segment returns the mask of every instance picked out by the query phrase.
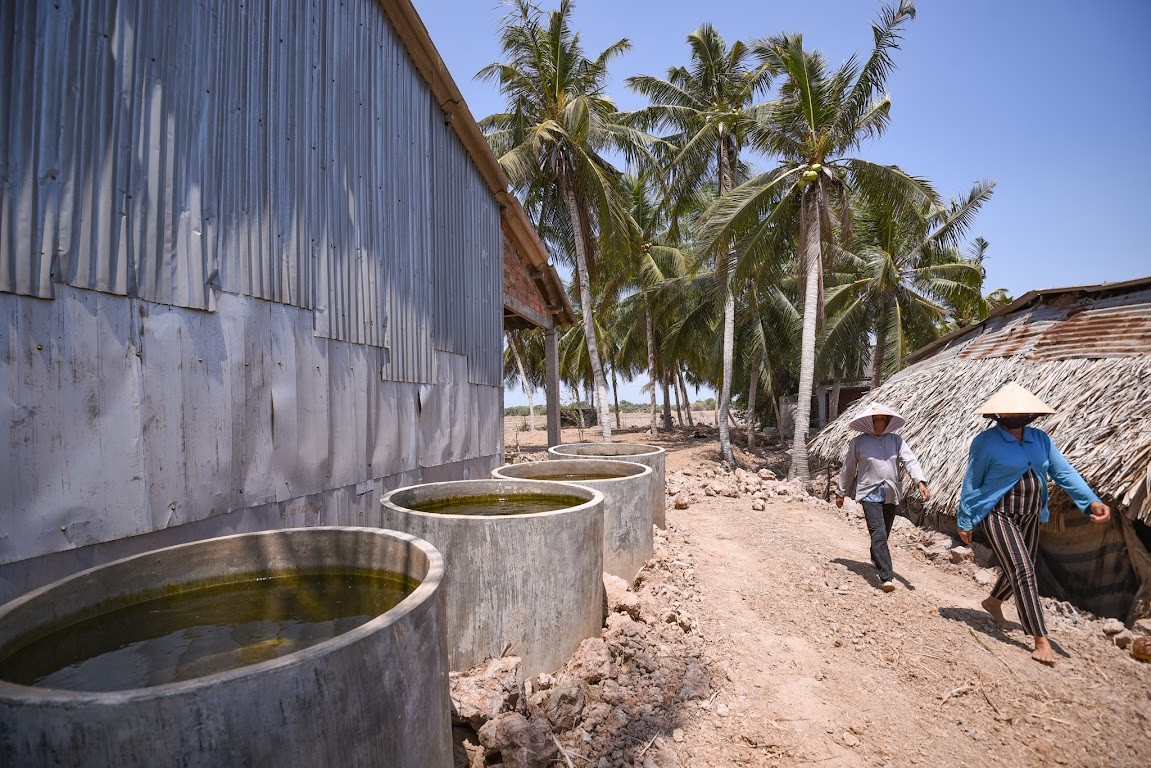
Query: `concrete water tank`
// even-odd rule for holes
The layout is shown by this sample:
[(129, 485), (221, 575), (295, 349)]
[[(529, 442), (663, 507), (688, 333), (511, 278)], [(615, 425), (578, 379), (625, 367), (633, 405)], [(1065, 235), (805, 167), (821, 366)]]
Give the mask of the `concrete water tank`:
[(592, 488), (604, 495), (603, 571), (631, 582), (653, 553), (652, 514), (655, 496), (660, 490), (655, 486), (654, 473), (651, 467), (631, 462), (594, 459), (573, 459), (505, 465), (492, 471), (493, 478), (542, 480), (573, 483)]
[(382, 525), (411, 533), (432, 543), (444, 556), (449, 664), (452, 670), (465, 670), (491, 657), (520, 656), (525, 677), (558, 669), (583, 639), (597, 635), (602, 625), (603, 587), (602, 576), (603, 494), (587, 487), (542, 481), (467, 480), (410, 486), (392, 491), (382, 499)]
[(615, 460), (639, 463), (651, 467), (655, 476), (655, 483), (658, 490), (653, 501), (652, 521), (661, 529), (666, 528), (665, 515), (666, 488), (665, 471), (665, 461), (666, 451), (660, 447), (646, 444), (626, 443), (574, 443), (554, 446), (548, 449), (549, 459), (576, 459), (581, 458)]
[[(98, 657), (111, 660), (107, 678), (74, 679), (89, 690), (65, 690), (0, 680), (0, 766), (223, 766), (452, 766), (451, 722), (441, 556), (430, 544), (407, 534), (377, 529), (317, 527), (235, 535), (165, 548), (106, 564), (55, 582), (0, 607), (0, 666), (8, 661), (6, 677), (21, 677), (84, 627), (96, 626), (103, 635), (124, 631), (124, 645)], [(245, 646), (252, 624), (208, 625), (133, 640), (126, 629), (142, 615), (147, 623), (172, 621), (147, 606), (215, 589), (253, 590), (265, 581), (290, 586), (270, 603), (273, 614), (285, 609), (284, 595), (316, 580), (345, 584), (401, 583), (397, 605), (379, 616), (345, 616), (332, 624), (295, 622), (308, 630), (285, 647), (281, 637)], [(99, 690), (109, 678), (168, 674), (204, 647), (208, 636), (229, 641), (228, 670), (168, 683), (127, 689)], [(236, 600), (232, 608), (243, 613), (260, 600)], [(192, 663), (213, 666), (223, 657), (215, 653)], [(164, 655), (147, 642), (163, 637)], [(74, 665), (45, 679), (76, 674)], [(244, 661), (281, 652), (285, 654), (246, 665)], [(362, 592), (347, 596), (359, 611)], [(306, 640), (328, 637), (298, 651)], [(273, 630), (287, 633), (287, 620)]]

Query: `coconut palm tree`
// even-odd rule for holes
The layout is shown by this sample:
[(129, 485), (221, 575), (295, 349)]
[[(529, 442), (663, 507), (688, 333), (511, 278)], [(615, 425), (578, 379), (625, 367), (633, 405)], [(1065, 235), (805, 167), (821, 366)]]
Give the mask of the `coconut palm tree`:
[(505, 385), (512, 386), (518, 378), (525, 395), (529, 412), (528, 430), (535, 432), (535, 417), (534, 394), (536, 388), (543, 385), (543, 377), (539, 369), (533, 369), (529, 374), (529, 367), (532, 362), (527, 355), (522, 331), (516, 330), (507, 330), (505, 334), (507, 342), (504, 353), (504, 375)]
[[(952, 308), (952, 316), (944, 323), (943, 332), (948, 333), (984, 320), (996, 307), (1011, 303), (1014, 299), (1002, 287), (970, 300), (959, 300)], [(982, 280), (986, 280), (986, 271), (983, 265), (989, 246), (988, 242), (981, 237), (977, 237), (972, 242), (968, 250), (968, 260), (979, 268)]]
[(621, 287), (635, 292), (624, 299), (619, 326), (625, 360), (637, 359), (635, 350), (645, 349), (650, 386), (650, 432), (655, 435), (657, 428), (656, 382), (665, 380), (658, 372), (657, 334), (653, 315), (652, 302), (659, 294), (658, 288), (668, 280), (686, 274), (689, 270), (690, 256), (672, 234), (682, 228), (667, 223), (667, 210), (659, 205), (649, 184), (640, 178), (628, 178), (630, 194), (630, 215), (635, 227), (634, 245), (620, 272), (628, 277)]
[(855, 237), (851, 252), (841, 253), (841, 261), (850, 265), (853, 273), (850, 280), (827, 290), (827, 311), (837, 316), (828, 333), (833, 333), (841, 322), (864, 328), (875, 341), (871, 375), (871, 387), (878, 387), (886, 376), (898, 369), (900, 359), (941, 335), (955, 307), (973, 306), (982, 299), (983, 270), (976, 260), (963, 256), (958, 246), (983, 204), (992, 196), (994, 183), (985, 181), (976, 183), (965, 196), (942, 205), (925, 201), (917, 208), (895, 204), (889, 196), (877, 200), (861, 199), (854, 215)]
[(807, 449), (815, 361), (816, 333), (822, 311), (824, 255), (838, 239), (849, 245), (852, 235), (848, 196), (851, 191), (878, 199), (935, 200), (935, 193), (925, 181), (913, 177), (894, 166), (882, 166), (851, 155), (867, 139), (881, 134), (889, 122), (890, 101), (883, 88), (893, 67), (892, 52), (898, 49), (904, 24), (916, 15), (913, 0), (903, 0), (897, 7), (885, 6), (873, 26), (874, 46), (865, 62), (851, 56), (841, 67), (830, 69), (821, 53), (805, 50), (800, 34), (786, 34), (760, 41), (754, 48), (766, 67), (780, 79), (778, 99), (759, 113), (760, 120), (747, 132), (748, 140), (766, 152), (784, 159), (777, 167), (748, 181), (728, 195), (719, 197), (709, 212), (700, 239), (706, 243), (725, 243), (741, 227), (746, 232), (738, 246), (744, 258), (772, 258), (789, 238), (798, 238), (803, 314), (798, 400), (790, 477), (809, 480)]
[(527, 0), (512, 0), (510, 12), (501, 24), (500, 38), (505, 60), (483, 67), (476, 77), (497, 82), (509, 105), (506, 112), (489, 116), (480, 123), (503, 168), (545, 237), (561, 244), (560, 253), (574, 255), (576, 290), (599, 409), (603, 441), (611, 442), (606, 380), (597, 341), (591, 287), (595, 271), (595, 257), (601, 241), (625, 241), (630, 233), (622, 174), (600, 154), (609, 149), (623, 152), (628, 159), (646, 156), (648, 140), (640, 131), (623, 124), (613, 103), (605, 94), (608, 63), (631, 46), (625, 38), (615, 42), (594, 58), (588, 58), (571, 24), (572, 2), (561, 0), (559, 8), (546, 14)]
[[(690, 200), (701, 184), (714, 182), (721, 197), (731, 191), (737, 183), (744, 129), (754, 122), (758, 97), (767, 90), (771, 78), (765, 66), (755, 64), (749, 48), (738, 40), (729, 47), (712, 25), (706, 23), (687, 37), (692, 56), (690, 65), (670, 68), (665, 79), (644, 75), (627, 78), (628, 85), (653, 102), (633, 116), (646, 129), (668, 129), (673, 133), (663, 138), (678, 149), (668, 165), (667, 202), (674, 209), (679, 201)], [(717, 239), (710, 254), (717, 266), (714, 274), (722, 287), (723, 309), (723, 372), (719, 395), (719, 434), (722, 459), (735, 467), (728, 426), (735, 338), (735, 300), (728, 243)]]

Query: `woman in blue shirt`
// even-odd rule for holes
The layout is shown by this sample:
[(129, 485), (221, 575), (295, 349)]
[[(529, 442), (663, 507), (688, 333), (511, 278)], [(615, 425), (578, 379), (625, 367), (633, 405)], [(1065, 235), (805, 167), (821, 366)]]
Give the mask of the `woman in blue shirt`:
[(972, 442), (957, 517), (960, 539), (966, 544), (971, 543), (973, 527), (980, 524), (1004, 571), (982, 605), (1002, 627), (1006, 624), (1001, 604), (1014, 593), (1023, 630), (1034, 638), (1033, 659), (1052, 666), (1056, 660), (1047, 635), (1038, 592), (1035, 564), (1040, 525), (1049, 519), (1047, 479), (1055, 480), (1094, 523), (1107, 523), (1111, 512), (1070, 465), (1044, 431), (1025, 426), (1040, 415), (1054, 413), (1052, 408), (1021, 386), (1009, 382), (976, 411), (998, 423), (976, 436)]

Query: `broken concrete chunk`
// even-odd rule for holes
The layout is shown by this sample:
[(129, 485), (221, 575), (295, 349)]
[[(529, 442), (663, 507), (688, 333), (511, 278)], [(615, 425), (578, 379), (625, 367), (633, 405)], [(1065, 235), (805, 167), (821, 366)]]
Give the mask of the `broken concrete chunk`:
[(572, 675), (581, 679), (590, 684), (596, 683), (611, 674), (612, 657), (606, 642), (599, 637), (584, 639), (566, 665), (567, 669)]
[(1113, 618), (1109, 618), (1103, 622), (1102, 628), (1102, 632), (1107, 635), (1112, 636), (1119, 634), (1125, 629), (1125, 625), (1117, 619)]
[(952, 563), (974, 562), (974, 552), (970, 547), (964, 546), (955, 546), (950, 551), (950, 555)]
[(487, 751), (488, 766), (499, 762), (506, 768), (549, 768), (560, 755), (547, 720), (540, 718), (530, 720), (517, 713), (506, 713), (487, 723), (479, 730), (478, 735), (481, 743)]
[(482, 725), (503, 713), (522, 709), (524, 696), (520, 657), (510, 656), (491, 660), (484, 664), (460, 673), (450, 673), (450, 686), (454, 721), (478, 730)]
[(555, 730), (563, 732), (573, 730), (579, 722), (585, 705), (585, 701), (581, 686), (575, 683), (570, 683), (564, 686), (551, 688), (537, 693), (531, 697), (531, 704), (539, 710), (547, 719)]

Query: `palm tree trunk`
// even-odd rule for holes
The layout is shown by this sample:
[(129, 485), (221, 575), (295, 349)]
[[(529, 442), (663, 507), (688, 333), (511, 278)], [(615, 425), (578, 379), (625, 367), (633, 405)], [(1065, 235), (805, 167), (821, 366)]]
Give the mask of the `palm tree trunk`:
[(644, 302), (645, 320), (647, 343), (647, 348), (650, 388), (650, 434), (654, 437), (657, 433), (657, 414), (656, 369), (654, 328), (651, 313), (650, 300), (645, 295)]
[(690, 402), (682, 369), (677, 366), (677, 377), (682, 395), (688, 426), (694, 429), (694, 421)]
[(608, 410), (607, 387), (596, 338), (587, 256), (588, 250), (584, 237), (585, 231), (581, 223), (582, 219), (571, 180), (566, 173), (560, 173), (560, 186), (573, 227), (579, 297), (586, 343), (595, 384), (596, 398), (603, 442), (611, 443), (611, 429)]
[(615, 408), (616, 426), (617, 429), (622, 429), (620, 418), (620, 411), (618, 395), (618, 378), (614, 367), (613, 365), (612, 374), (612, 383), (613, 399)]
[(882, 377), (887, 345), (887, 325), (890, 314), (890, 306), (886, 298), (881, 301), (879, 316), (877, 320), (876, 343), (872, 363), (871, 389), (878, 388), (882, 382)]
[(841, 376), (835, 375), (829, 397), (828, 412), (828, 417), (829, 423), (837, 419), (839, 412), (839, 403), (842, 385)]
[(671, 413), (668, 378), (666, 375), (661, 378), (661, 384), (663, 391), (663, 425), (666, 431), (670, 431), (674, 429), (674, 422)]
[(529, 431), (534, 433), (535, 429), (535, 415), (532, 390), (526, 377), (525, 369), (517, 338), (510, 330), (506, 334), (509, 346), (512, 352), (513, 356), (525, 395), (527, 399), (529, 411)]
[[(728, 419), (730, 408), (731, 380), (733, 375), (735, 308), (734, 292), (727, 264), (716, 263), (724, 283), (724, 302), (722, 363), (723, 367), (718, 416), (719, 437), (721, 453), (721, 459), (734, 469), (737, 465), (732, 451)], [(731, 144), (730, 134), (721, 134), (718, 149), (718, 191), (720, 197), (730, 192), (734, 185), (734, 173), (737, 161), (735, 148)], [(722, 253), (717, 254), (717, 260), (726, 260), (728, 256), (725, 245)]]
[(751, 380), (749, 385), (748, 402), (748, 410), (746, 430), (747, 436), (747, 446), (749, 451), (755, 448), (755, 413), (759, 379), (762, 366), (762, 361), (761, 354), (756, 352), (751, 373)]
[(675, 372), (669, 370), (666, 375), (668, 376), (675, 402), (677, 420), (680, 427), (684, 427), (684, 422), (681, 404), (681, 394), (678, 384), (678, 380)]
[(822, 276), (819, 186), (813, 183), (804, 194), (803, 213), (801, 225), (802, 259), (805, 276), (800, 370), (791, 466), (789, 477), (806, 483), (810, 478), (807, 445), (811, 413), (811, 401), (813, 385), (816, 331), (818, 309), (819, 286)]

